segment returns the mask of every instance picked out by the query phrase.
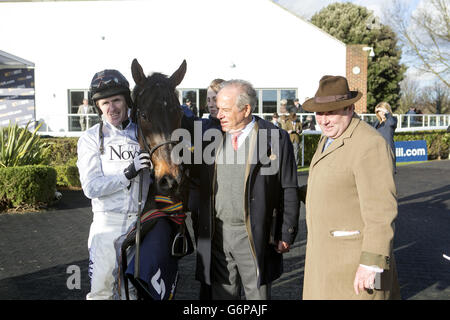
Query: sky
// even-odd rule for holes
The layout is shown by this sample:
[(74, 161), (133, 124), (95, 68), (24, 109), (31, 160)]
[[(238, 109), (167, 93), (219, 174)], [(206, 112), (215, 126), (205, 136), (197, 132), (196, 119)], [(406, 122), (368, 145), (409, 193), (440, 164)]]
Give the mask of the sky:
[[(383, 18), (383, 8), (388, 7), (393, 0), (274, 0), (274, 1), (296, 13), (296, 14), (308, 19), (318, 11), (332, 3), (339, 2), (350, 2), (358, 5), (363, 6), (371, 10), (381, 19)], [(412, 11), (416, 9), (420, 2), (425, 2), (428, 0), (401, 0), (401, 2), (408, 4), (408, 8)]]
[[(349, 2), (365, 7), (368, 9), (373, 11), (375, 16), (379, 18), (381, 23), (386, 24), (390, 24), (386, 22), (385, 9), (389, 7), (393, 1), (391, 0), (273, 0), (277, 3), (288, 9), (297, 15), (309, 20), (312, 16), (323, 8), (327, 7), (330, 3), (340, 2), (344, 3)], [(419, 74), (413, 66), (410, 59), (406, 59), (405, 55), (403, 54), (401, 62), (408, 66), (407, 75), (413, 79), (420, 79), (429, 82), (433, 81), (433, 76), (428, 74)], [(414, 13), (415, 10), (423, 6), (425, 6), (428, 0), (400, 0), (405, 6), (410, 13)]]

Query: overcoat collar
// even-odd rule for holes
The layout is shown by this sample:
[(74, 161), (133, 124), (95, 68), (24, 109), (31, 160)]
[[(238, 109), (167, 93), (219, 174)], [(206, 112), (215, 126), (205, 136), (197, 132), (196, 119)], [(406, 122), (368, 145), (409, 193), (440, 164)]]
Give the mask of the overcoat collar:
[[(250, 151), (247, 160), (245, 179), (246, 183), (249, 176), (253, 176), (253, 172), (257, 167), (261, 165), (261, 160), (260, 156), (270, 157), (273, 151), (272, 148), (272, 140), (271, 129), (273, 129), (272, 125), (268, 122), (254, 115), (255, 119), (255, 125), (249, 137), (250, 139), (249, 144), (250, 142), (249, 149)], [(261, 145), (259, 133), (261, 129), (265, 129), (267, 133), (267, 137), (266, 144)], [(256, 161), (251, 161), (252, 159), (256, 159)], [(277, 154), (276, 157), (280, 157)]]
[(341, 147), (345, 144), (345, 140), (351, 137), (355, 129), (359, 125), (361, 118), (355, 113), (353, 116), (351, 121), (349, 125), (342, 135), (336, 139), (328, 146), (326, 150), (322, 151), (325, 143), (326, 143), (327, 138), (324, 134), (320, 139), (319, 144), (310, 166), (311, 169), (322, 159)]

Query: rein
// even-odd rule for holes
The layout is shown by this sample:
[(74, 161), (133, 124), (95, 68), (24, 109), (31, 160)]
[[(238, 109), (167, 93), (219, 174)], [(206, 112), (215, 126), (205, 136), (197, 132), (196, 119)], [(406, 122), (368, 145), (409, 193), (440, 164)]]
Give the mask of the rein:
[[(158, 208), (152, 209), (142, 214), (140, 218), (142, 224), (153, 219), (161, 217), (166, 217), (170, 219), (177, 224), (180, 225), (185, 221), (186, 215), (182, 210), (183, 209), (183, 205), (181, 201), (176, 203), (169, 198), (170, 197), (156, 195), (154, 199), (156, 203), (164, 203), (169, 205), (162, 208)], [(134, 227), (129, 233), (130, 235), (135, 229)]]
[[(135, 256), (135, 264), (134, 277), (139, 279), (140, 269), (139, 271), (141, 232), (141, 225), (150, 220), (161, 217), (168, 217), (173, 221), (178, 224), (180, 228), (172, 244), (172, 255), (180, 257), (185, 255), (187, 252), (187, 240), (185, 236), (185, 228), (184, 221), (187, 216), (183, 213), (174, 215), (172, 211), (176, 209), (178, 211), (183, 209), (182, 202), (178, 203), (174, 206), (170, 206), (162, 209), (154, 209), (142, 215), (142, 194), (143, 176), (141, 170), (139, 182), (138, 207), (138, 217), (135, 228), (132, 230), (136, 229), (135, 242), (136, 249)], [(140, 123), (141, 119), (141, 112), (139, 107), (137, 107), (136, 114), (136, 125), (139, 135), (142, 139), (145, 150), (149, 153), (150, 169), (150, 174), (154, 174), (154, 166), (152, 160), (153, 153), (162, 146), (169, 144), (177, 144), (179, 141), (165, 141), (156, 145), (151, 148), (148, 144), (143, 133)], [(173, 202), (169, 198), (160, 196), (155, 196), (155, 202), (163, 202), (168, 201)], [(177, 251), (177, 245), (181, 239), (182, 243), (180, 252)], [(145, 89), (143, 89), (138, 96), (142, 95)]]

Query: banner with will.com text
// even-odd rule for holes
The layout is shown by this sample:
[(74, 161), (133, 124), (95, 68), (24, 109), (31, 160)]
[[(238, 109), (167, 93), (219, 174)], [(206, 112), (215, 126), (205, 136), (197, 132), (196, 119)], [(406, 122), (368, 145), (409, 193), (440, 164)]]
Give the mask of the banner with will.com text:
[(417, 140), (415, 141), (396, 141), (395, 144), (396, 158), (396, 162), (405, 162), (422, 161), (426, 161), (428, 156), (426, 140)]

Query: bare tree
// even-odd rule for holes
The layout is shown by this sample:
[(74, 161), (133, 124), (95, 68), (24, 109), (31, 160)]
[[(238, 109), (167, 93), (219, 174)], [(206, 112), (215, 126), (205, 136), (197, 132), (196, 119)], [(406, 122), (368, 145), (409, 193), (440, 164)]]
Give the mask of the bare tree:
[(412, 16), (408, 17), (408, 11), (404, 4), (398, 0), (394, 0), (392, 5), (385, 14), (385, 19), (388, 18), (388, 22), (397, 33), (406, 53), (414, 58), (420, 60), (419, 64), (415, 66), (419, 71), (433, 74), (443, 83), (450, 88), (449, 74), (450, 76), (450, 27), (449, 0), (427, 0), (427, 6), (420, 7)]
[(395, 108), (395, 112), (400, 114), (401, 113), (406, 113), (411, 106), (416, 106), (419, 101), (420, 92), (421, 93), (419, 81), (408, 76), (403, 80), (401, 81), (400, 86), (400, 99), (397, 108)]
[(436, 81), (433, 85), (429, 86), (423, 88), (418, 103), (420, 105), (420, 109), (426, 113), (441, 114), (450, 113), (450, 89), (446, 86), (441, 83)]

